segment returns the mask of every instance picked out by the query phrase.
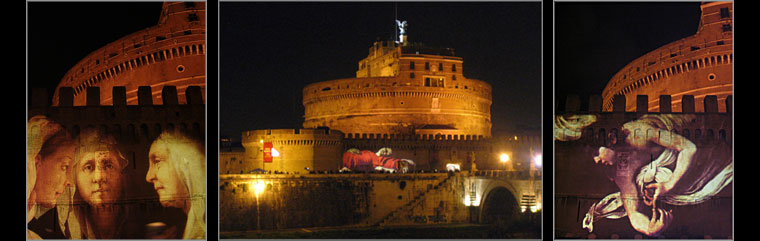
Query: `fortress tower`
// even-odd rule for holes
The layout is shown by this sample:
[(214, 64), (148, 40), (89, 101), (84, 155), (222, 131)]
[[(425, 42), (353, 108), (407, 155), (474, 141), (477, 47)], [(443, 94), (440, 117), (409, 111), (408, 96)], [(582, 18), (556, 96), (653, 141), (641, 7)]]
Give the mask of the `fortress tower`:
[(491, 137), (491, 86), (484, 81), (466, 78), (463, 74), (463, 61), (461, 57), (456, 57), (452, 49), (430, 47), (415, 43), (398, 44), (391, 41), (378, 41), (370, 48), (368, 56), (360, 61), (355, 78), (330, 80), (307, 85), (303, 90), (303, 104), (305, 108), (304, 128), (330, 127), (347, 134), (404, 135), (470, 135)]
[(74, 96), (74, 106), (86, 106), (87, 98), (86, 91), (88, 87), (100, 87), (99, 100), (101, 105), (109, 105), (113, 102), (112, 91), (113, 87), (122, 86), (126, 88), (127, 104), (133, 105), (138, 103), (137, 92), (139, 86), (150, 86), (153, 103), (162, 104), (161, 91), (164, 86), (176, 86), (179, 104), (187, 103), (185, 93), (188, 86), (200, 86), (205, 103), (205, 56), (206, 52), (205, 41), (205, 2), (164, 2), (159, 20), (157, 25), (128, 35), (94, 51), (81, 60), (66, 73), (57, 87), (53, 97), (53, 105), (58, 106), (61, 87), (72, 87)]
[[(732, 30), (733, 22), (733, 2), (702, 2), (701, 7), (701, 20), (696, 34), (665, 45), (646, 54), (631, 62), (614, 75), (602, 92), (603, 108), (606, 112), (612, 110), (613, 97), (617, 95), (624, 95), (627, 100), (625, 107), (626, 111), (633, 111), (636, 107), (636, 95), (647, 95), (649, 111), (659, 110), (660, 95), (672, 95), (671, 108), (673, 112), (681, 112), (681, 97), (685, 95), (693, 95), (696, 103), (701, 103), (706, 95), (716, 95), (719, 102), (725, 102), (727, 96), (731, 95), (733, 90), (733, 34)], [(703, 112), (705, 107), (697, 104), (695, 112)], [(724, 112), (726, 104), (719, 104), (719, 111)]]

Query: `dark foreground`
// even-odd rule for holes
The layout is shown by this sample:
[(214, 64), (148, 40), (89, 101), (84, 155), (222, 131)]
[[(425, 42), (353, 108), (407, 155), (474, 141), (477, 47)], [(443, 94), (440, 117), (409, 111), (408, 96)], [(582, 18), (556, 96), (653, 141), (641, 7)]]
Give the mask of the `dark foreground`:
[(481, 238), (534, 239), (540, 239), (540, 227), (536, 226), (532, 227), (526, 227), (522, 225), (513, 225), (509, 227), (499, 227), (495, 225), (455, 224), (450, 225), (416, 226), (372, 227), (337, 227), (307, 228), (287, 230), (271, 231), (223, 232), (220, 234), (220, 238), (225, 239), (339, 239), (343, 238), (360, 239), (392, 239), (399, 238), (412, 239), (416, 238), (433, 239), (477, 239)]

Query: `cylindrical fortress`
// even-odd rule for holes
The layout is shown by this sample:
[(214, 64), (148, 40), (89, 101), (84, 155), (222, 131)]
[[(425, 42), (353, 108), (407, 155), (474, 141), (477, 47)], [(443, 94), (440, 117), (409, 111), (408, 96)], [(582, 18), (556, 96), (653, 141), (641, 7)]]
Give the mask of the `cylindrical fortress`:
[(185, 91), (190, 85), (201, 86), (203, 98), (205, 103), (205, 57), (206, 53), (205, 38), (205, 2), (164, 2), (158, 24), (154, 26), (128, 35), (92, 52), (76, 64), (64, 75), (53, 96), (53, 105), (58, 106), (59, 88), (71, 86), (74, 90), (74, 106), (86, 105), (86, 87), (100, 87), (100, 105), (112, 105), (112, 90), (114, 86), (125, 86), (127, 91), (127, 104), (132, 105), (137, 104), (137, 90), (139, 86), (151, 86), (154, 104), (162, 104), (161, 90), (164, 85), (176, 86), (179, 104), (186, 104)]
[[(242, 144), (245, 149), (245, 161), (252, 166), (239, 167), (243, 170), (252, 170), (260, 168), (265, 170), (307, 173), (311, 170), (338, 170), (341, 166), (340, 159), (343, 152), (343, 133), (334, 130), (316, 129), (265, 129), (242, 132)], [(266, 162), (265, 151), (272, 153), (271, 162)], [(272, 150), (265, 150), (265, 145), (271, 145)]]
[(370, 50), (370, 55), (359, 63), (357, 78), (338, 79), (309, 84), (303, 90), (303, 103), (305, 107), (304, 128), (328, 127), (345, 133), (360, 134), (417, 135), (415, 134), (471, 135), (491, 137), (490, 107), (492, 102), (491, 97), (491, 86), (483, 81), (465, 78), (463, 74), (462, 59), (454, 56), (450, 49), (429, 48), (419, 45), (397, 46), (378, 41)]
[[(725, 102), (727, 96), (732, 95), (733, 91), (733, 13), (732, 2), (706, 2), (701, 5), (702, 14), (699, 28), (696, 34), (665, 45), (631, 62), (614, 75), (602, 92), (603, 108), (606, 112), (612, 110), (612, 100), (615, 95), (624, 95), (626, 99), (626, 111), (633, 111), (636, 107), (636, 95), (648, 95), (649, 111), (659, 111), (659, 95), (672, 95), (672, 112), (681, 112), (681, 96), (686, 95), (693, 95), (696, 103), (701, 103), (706, 95), (717, 95), (719, 102)], [(695, 112), (704, 112), (704, 105), (696, 105)], [(720, 112), (725, 112), (726, 104), (718, 104)]]

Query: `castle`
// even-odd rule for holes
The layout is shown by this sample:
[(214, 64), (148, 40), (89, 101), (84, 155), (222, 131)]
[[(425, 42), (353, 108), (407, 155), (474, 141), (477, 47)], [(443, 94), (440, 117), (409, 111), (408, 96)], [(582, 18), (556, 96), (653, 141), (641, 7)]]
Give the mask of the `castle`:
[[(244, 151), (221, 151), (219, 167), (222, 174), (240, 174), (259, 169), (286, 172), (335, 171), (341, 168), (341, 157), (346, 150), (353, 148), (375, 152), (382, 148), (391, 148), (393, 157), (414, 160), (416, 170), (446, 170), (446, 164), (456, 164), (462, 169), (502, 169), (506, 167), (496, 161), (499, 154), (507, 150), (519, 160), (518, 168), (527, 169), (532, 155), (540, 150), (541, 142), (539, 136), (511, 136), (507, 138), (491, 138), (491, 86), (484, 81), (466, 78), (463, 73), (463, 59), (454, 55), (453, 49), (432, 47), (418, 43), (385, 41), (377, 41), (371, 46), (367, 57), (359, 61), (355, 78), (336, 79), (309, 84), (303, 88), (303, 104), (305, 108), (303, 129), (267, 129), (244, 131), (241, 138)], [(270, 156), (270, 148), (276, 150), (276, 156)]]
[(205, 101), (205, 57), (206, 53), (205, 36), (205, 2), (164, 2), (159, 20), (157, 25), (125, 36), (90, 53), (67, 72), (59, 83), (53, 96), (53, 105), (59, 105), (62, 87), (72, 87), (74, 99), (73, 106), (83, 106), (87, 104), (87, 87), (100, 87), (100, 105), (110, 105), (113, 101), (112, 88), (118, 86), (126, 87), (126, 103), (135, 105), (138, 100), (138, 86), (149, 86), (154, 89), (151, 94), (154, 103), (162, 103), (162, 94), (160, 90), (163, 86), (175, 86), (178, 92), (178, 102), (183, 104), (188, 102), (184, 91), (190, 86), (200, 86)]

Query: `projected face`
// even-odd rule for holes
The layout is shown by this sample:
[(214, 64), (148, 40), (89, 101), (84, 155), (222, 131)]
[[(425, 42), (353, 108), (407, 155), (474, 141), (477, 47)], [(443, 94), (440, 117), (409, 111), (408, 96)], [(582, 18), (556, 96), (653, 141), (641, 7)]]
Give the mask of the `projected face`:
[(121, 172), (122, 168), (115, 154), (109, 151), (98, 151), (94, 152), (87, 152), (83, 154), (82, 158), (76, 168), (76, 180), (77, 190), (83, 199), (91, 205), (107, 203), (112, 203), (120, 198), (122, 191), (122, 176)]
[(66, 186), (70, 186), (69, 176), (70, 172), (70, 166), (73, 162), (73, 158), (75, 151), (75, 145), (71, 144), (54, 147), (54, 151), (44, 157), (37, 156), (36, 161), (36, 182), (34, 187), (34, 191), (36, 196), (36, 203), (48, 208), (52, 207), (56, 204), (56, 200), (64, 191)]
[(155, 142), (151, 147), (149, 153), (149, 159), (150, 165), (149, 170), (146, 176), (146, 181), (153, 184), (156, 191), (158, 193), (161, 204), (166, 207), (175, 207), (182, 208), (185, 199), (188, 195), (187, 189), (178, 175), (174, 165), (170, 159), (169, 147), (163, 142)]

